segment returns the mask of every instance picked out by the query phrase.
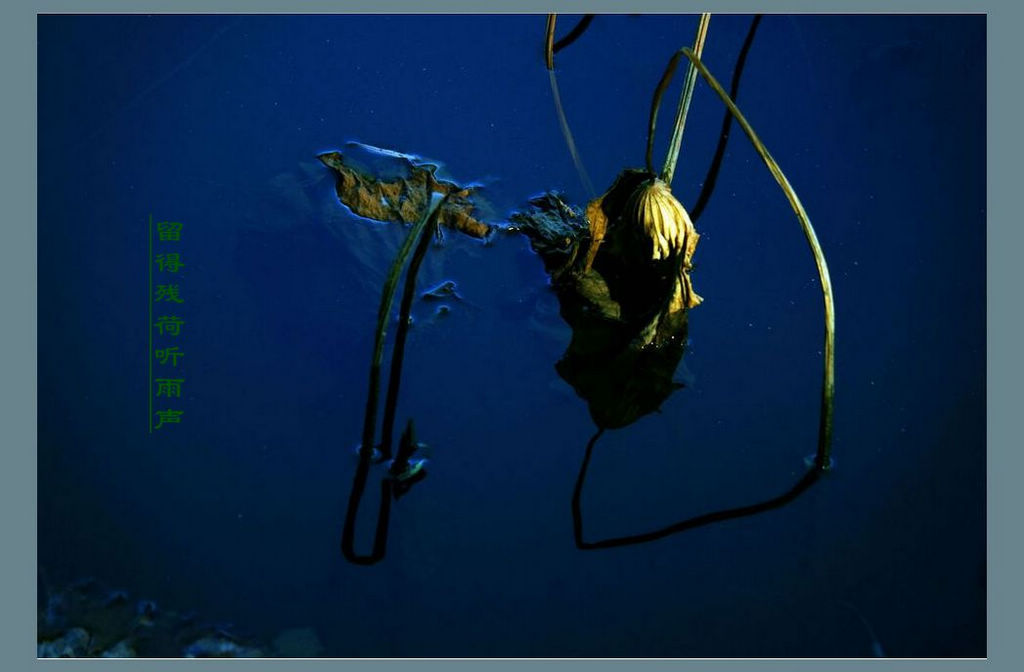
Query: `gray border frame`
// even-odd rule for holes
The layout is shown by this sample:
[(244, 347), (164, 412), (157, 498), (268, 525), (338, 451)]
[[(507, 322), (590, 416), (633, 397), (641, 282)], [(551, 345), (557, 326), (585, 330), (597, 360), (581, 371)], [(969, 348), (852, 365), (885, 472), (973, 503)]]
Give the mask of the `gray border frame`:
[[(0, 10), (0, 67), (6, 90), (2, 128), (5, 149), (0, 177), (7, 208), (0, 238), (0, 290), (4, 309), (0, 416), (3, 422), (3, 447), (0, 471), (0, 518), (4, 534), (0, 586), (0, 650), (5, 670), (65, 664), (34, 659), (34, 613), (36, 557), (36, 251), (36, 14), (69, 12), (262, 13), (507, 13), (656, 12), (689, 13), (709, 9), (721, 13), (768, 11), (775, 13), (988, 13), (988, 159), (987, 297), (988, 345), (988, 661), (923, 660), (909, 661), (641, 661), (486, 661), (246, 661), (246, 669), (292, 669), (297, 666), (343, 666), (347, 669), (388, 669), (411, 666), (442, 670), (470, 665), (502, 670), (529, 666), (586, 669), (640, 664), (649, 669), (730, 670), (853, 669), (882, 664), (912, 669), (942, 666), (948, 669), (1022, 669), (1020, 630), (1024, 580), (1016, 570), (1024, 565), (1017, 511), (1024, 511), (1016, 478), (1024, 471), (1014, 414), (1019, 412), (1024, 368), (1012, 348), (1022, 337), (1017, 288), (1022, 285), (1016, 251), (1024, 249), (1024, 236), (1014, 216), (1014, 189), (1020, 190), (1022, 139), (1013, 122), (1021, 117), (1019, 29), (1024, 25), (1024, 9), (1011, 1), (979, 3), (945, 0), (860, 1), (782, 0), (773, 3), (733, 0), (699, 3), (664, 0), (614, 2), (610, 0), (498, 1), (443, 0), (425, 6), (412, 0), (299, 0), (288, 4), (282, 0), (180, 0), (74, 2), (72, 1), (5, 2)], [(170, 670), (184, 661), (115, 661), (77, 660), (66, 664), (90, 666), (126, 665)]]

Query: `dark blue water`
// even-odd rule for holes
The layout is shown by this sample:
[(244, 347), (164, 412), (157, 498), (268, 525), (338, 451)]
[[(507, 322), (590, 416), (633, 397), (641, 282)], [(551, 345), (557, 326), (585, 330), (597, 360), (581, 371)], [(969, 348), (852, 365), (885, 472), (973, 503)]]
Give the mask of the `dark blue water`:
[[(496, 222), (539, 192), (556, 188), (578, 205), (588, 200), (561, 136), (542, 54), (543, 16), (92, 16), (39, 18), (39, 562), (52, 584), (86, 576), (267, 639), (289, 627), (313, 627), (331, 656), (870, 656), (872, 640), (853, 603), (890, 656), (981, 656), (985, 654), (985, 17), (768, 16), (751, 49), (738, 104), (787, 174), (811, 216), (830, 264), (837, 306), (837, 386), (834, 451), (838, 469), (787, 507), (625, 548), (581, 552), (573, 543), (570, 498), (586, 442), (595, 431), (585, 406), (553, 368), (570, 339), (539, 260), (522, 237), (500, 236), (489, 247), (456, 234), (430, 250), (419, 279), (423, 287), (454, 278), (464, 299), (446, 320), (430, 321), (431, 305), (415, 306), (398, 412), (434, 450), (428, 478), (394, 505), (386, 559), (370, 568), (348, 564), (338, 551), (341, 526), (355, 467), (380, 285), (405, 231), (353, 217), (335, 199), (332, 177), (314, 156), (354, 140), (437, 159), (458, 181), (482, 181)], [(596, 445), (583, 498), (585, 537), (592, 540), (646, 531), (702, 512), (762, 500), (791, 487), (816, 443), (821, 360), (821, 293), (811, 255), (788, 203), (745, 137), (735, 127), (715, 194), (701, 219), (694, 284), (706, 301), (691, 312), (686, 387), (631, 427), (606, 433)], [(556, 56), (561, 96), (585, 166), (601, 192), (624, 167), (642, 166), (651, 94), (672, 51), (692, 41), (696, 16), (599, 16), (580, 40)], [(155, 367), (185, 379), (180, 399), (153, 398), (154, 405), (184, 411), (181, 422), (149, 433), (148, 217), (184, 222), (181, 243), (154, 246), (182, 254), (180, 368)], [(686, 205), (696, 198), (718, 136), (723, 106), (702, 82), (693, 103), (673, 190)], [(713, 74), (727, 83), (751, 17), (714, 16), (704, 57)], [(360, 519), (358, 548), (368, 552), (379, 481), (373, 477)], [(674, 101), (662, 112), (656, 157), (663, 156)]]

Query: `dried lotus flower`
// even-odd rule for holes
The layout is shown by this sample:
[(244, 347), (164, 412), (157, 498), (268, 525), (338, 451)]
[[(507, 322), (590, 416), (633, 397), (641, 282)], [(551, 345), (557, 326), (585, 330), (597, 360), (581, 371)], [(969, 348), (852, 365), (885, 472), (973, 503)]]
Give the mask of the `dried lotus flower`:
[(690, 246), (688, 239), (696, 234), (694, 225), (684, 207), (672, 194), (668, 184), (656, 178), (639, 187), (630, 200), (626, 210), (643, 228), (653, 245), (652, 259), (660, 260), (685, 253)]
[(700, 304), (703, 299), (693, 291), (692, 282), (689, 273), (692, 267), (691, 261), (700, 237), (684, 207), (672, 194), (668, 184), (656, 178), (641, 184), (630, 198), (625, 210), (643, 230), (652, 243), (652, 260), (663, 260), (675, 257), (680, 260), (679, 274), (674, 284), (672, 297), (669, 303), (670, 311), (692, 308)]

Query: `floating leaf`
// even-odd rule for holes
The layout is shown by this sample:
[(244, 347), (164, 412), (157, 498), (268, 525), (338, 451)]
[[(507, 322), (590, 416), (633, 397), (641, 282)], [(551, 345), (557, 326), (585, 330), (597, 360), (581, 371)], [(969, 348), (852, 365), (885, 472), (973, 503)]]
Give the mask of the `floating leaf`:
[(480, 239), (486, 238), (494, 228), (473, 216), (477, 206), (471, 198), (478, 185), (464, 187), (437, 176), (439, 164), (428, 162), (418, 157), (350, 141), (342, 152), (334, 151), (321, 154), (317, 158), (336, 173), (336, 191), (339, 198), (354, 214), (377, 221), (407, 224), (418, 221), (429, 204), (428, 196), (431, 192), (449, 196), (439, 215), (441, 225)]

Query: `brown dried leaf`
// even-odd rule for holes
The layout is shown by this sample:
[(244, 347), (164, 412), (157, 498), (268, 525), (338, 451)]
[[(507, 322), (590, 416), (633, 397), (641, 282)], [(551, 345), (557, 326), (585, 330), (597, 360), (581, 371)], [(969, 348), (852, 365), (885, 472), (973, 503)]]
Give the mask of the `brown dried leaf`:
[(477, 238), (485, 238), (492, 230), (491, 226), (476, 219), (472, 214), (476, 206), (471, 199), (473, 188), (462, 187), (435, 177), (433, 167), (407, 162), (404, 176), (395, 176), (385, 180), (380, 179), (346, 163), (341, 152), (328, 152), (318, 156), (321, 162), (335, 172), (337, 196), (356, 215), (383, 222), (397, 221), (406, 224), (417, 221), (428, 206), (430, 192), (450, 195), (439, 215), (439, 224)]
[(591, 201), (586, 208), (586, 217), (589, 223), (590, 235), (590, 242), (582, 273), (586, 273), (590, 271), (599, 248), (603, 242), (608, 226), (608, 221), (603, 211), (602, 206), (604, 197), (603, 196)]

